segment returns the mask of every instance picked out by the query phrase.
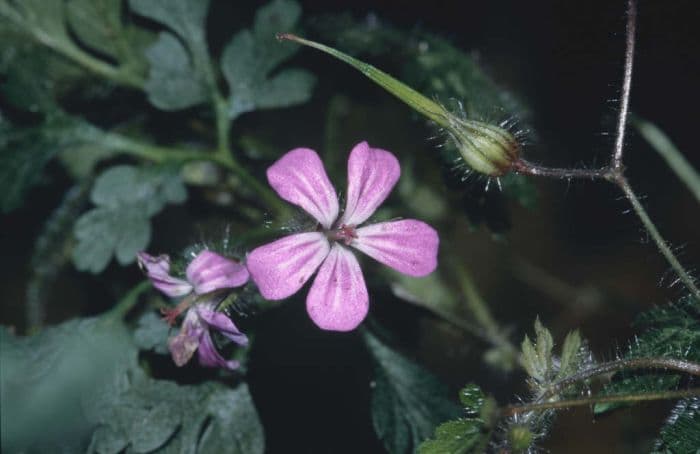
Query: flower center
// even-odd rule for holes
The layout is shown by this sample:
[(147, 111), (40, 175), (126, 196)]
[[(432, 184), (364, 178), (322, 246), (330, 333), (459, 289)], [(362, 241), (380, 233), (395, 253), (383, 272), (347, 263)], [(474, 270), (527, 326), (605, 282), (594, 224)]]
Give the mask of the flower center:
[(356, 228), (352, 225), (346, 225), (344, 224), (339, 227), (335, 229), (327, 231), (326, 235), (329, 240), (342, 241), (345, 245), (349, 245), (353, 240), (357, 238)]
[(194, 293), (184, 298), (175, 308), (161, 308), (161, 314), (163, 315), (163, 319), (171, 326), (175, 323), (178, 316), (192, 305), (196, 299), (196, 295)]

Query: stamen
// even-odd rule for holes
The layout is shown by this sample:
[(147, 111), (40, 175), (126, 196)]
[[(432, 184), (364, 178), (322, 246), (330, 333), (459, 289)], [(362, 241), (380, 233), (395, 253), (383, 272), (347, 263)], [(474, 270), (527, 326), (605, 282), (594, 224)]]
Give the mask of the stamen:
[(176, 321), (180, 314), (181, 314), (193, 304), (196, 298), (196, 294), (191, 294), (186, 297), (175, 307), (171, 309), (169, 308), (161, 308), (160, 312), (163, 316), (163, 318), (170, 326), (174, 325)]

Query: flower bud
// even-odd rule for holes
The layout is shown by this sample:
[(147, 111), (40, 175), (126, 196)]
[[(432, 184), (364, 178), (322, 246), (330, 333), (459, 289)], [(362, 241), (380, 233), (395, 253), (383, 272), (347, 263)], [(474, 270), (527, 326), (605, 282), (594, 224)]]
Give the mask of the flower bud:
[(514, 136), (508, 131), (500, 127), (478, 121), (464, 120), (448, 113), (449, 126), (445, 128), (450, 137), (454, 142), (461, 156), (471, 168), (483, 174), (496, 177), (501, 176), (509, 172), (513, 164), (519, 155), (520, 147)]
[(517, 424), (512, 426), (508, 430), (507, 438), (510, 447), (515, 453), (524, 452), (530, 447), (534, 439), (533, 434), (529, 428), (524, 425)]
[(483, 122), (463, 119), (453, 114), (438, 103), (428, 98), (407, 85), (375, 67), (328, 46), (287, 33), (277, 34), (279, 40), (288, 40), (320, 50), (350, 65), (418, 112), (437, 124), (450, 136), (466, 163), (474, 170), (486, 175), (495, 177), (507, 174), (518, 157), (520, 148), (518, 142), (510, 132), (500, 127)]

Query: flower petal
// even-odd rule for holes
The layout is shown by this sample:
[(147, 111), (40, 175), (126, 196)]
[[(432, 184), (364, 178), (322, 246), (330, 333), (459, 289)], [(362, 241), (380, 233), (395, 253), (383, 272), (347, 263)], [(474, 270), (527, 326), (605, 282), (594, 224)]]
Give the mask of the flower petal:
[(191, 261), (186, 270), (187, 279), (194, 287), (195, 293), (202, 294), (224, 288), (231, 288), (241, 286), (247, 282), (249, 278), (249, 273), (245, 266), (235, 261), (222, 256), (208, 250), (203, 250)]
[(226, 314), (216, 311), (214, 304), (197, 304), (195, 308), (199, 316), (209, 327), (217, 330), (220, 332), (226, 337), (239, 345), (244, 346), (248, 344), (248, 337), (240, 331)]
[(175, 336), (169, 339), (168, 343), (172, 358), (176, 365), (180, 367), (187, 363), (200, 345), (200, 339), (205, 332), (205, 328), (202, 324), (197, 313), (193, 310), (189, 310), (182, 325), (180, 332)]
[(439, 239), (437, 232), (430, 226), (421, 221), (411, 219), (379, 223), (363, 227), (356, 230), (357, 237), (351, 245), (378, 261), (398, 271), (411, 276), (420, 277), (431, 273), (436, 268)]
[(169, 274), (170, 266), (170, 261), (169, 256), (164, 254), (156, 257), (150, 255), (142, 251), (137, 254), (139, 267), (143, 270), (151, 281), (154, 287), (170, 297), (177, 297), (185, 295), (192, 291), (192, 287), (187, 281), (173, 277)]
[(283, 299), (297, 292), (313, 274), (329, 253), (330, 245), (324, 234), (317, 232), (307, 232), (288, 236), (255, 249), (247, 256), (247, 265), (252, 277), (264, 298), (272, 300)]
[(332, 248), (321, 268), (311, 288), (307, 298), (307, 312), (316, 325), (323, 329), (337, 331), (349, 331), (357, 327), (364, 319), (368, 311), (368, 293), (360, 266), (354, 254), (348, 249), (336, 243)]
[(240, 367), (240, 363), (235, 360), (228, 361), (223, 358), (214, 345), (209, 332), (207, 330), (202, 336), (198, 351), (198, 358), (201, 365), (208, 367), (222, 367), (230, 370), (234, 370)]
[(371, 148), (367, 142), (361, 142), (353, 148), (348, 161), (348, 191), (345, 211), (339, 224), (352, 225), (358, 225), (367, 220), (388, 196), (400, 177), (400, 166), (396, 157), (388, 151), (376, 148)]
[(302, 208), (328, 229), (337, 218), (339, 210), (337, 195), (335, 190), (330, 182), (320, 159), (315, 151), (305, 148), (297, 148), (288, 152), (267, 169), (267, 177), (270, 184), (281, 198)]

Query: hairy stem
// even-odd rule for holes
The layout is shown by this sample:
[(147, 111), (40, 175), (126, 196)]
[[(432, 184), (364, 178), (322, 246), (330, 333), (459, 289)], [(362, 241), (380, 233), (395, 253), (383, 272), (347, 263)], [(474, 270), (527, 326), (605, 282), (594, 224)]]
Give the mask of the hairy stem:
[(635, 48), (635, 44), (637, 9), (636, 0), (628, 0), (626, 38), (626, 46), (623, 80), (620, 102), (620, 110), (618, 116), (618, 122), (614, 150), (610, 165), (613, 169), (618, 170), (622, 169), (623, 165), (622, 160), (625, 135), (629, 110), (629, 105), (633, 67)]
[(658, 230), (629, 184), (626, 178), (620, 175), (615, 181), (622, 190), (632, 206), (634, 211), (637, 215), (662, 254), (677, 274), (680, 280), (696, 299), (700, 300), (700, 290), (696, 284), (695, 280), (686, 270), (677, 258)]
[(578, 168), (553, 168), (538, 165), (520, 158), (513, 163), (513, 171), (526, 175), (546, 177), (562, 179), (588, 179), (592, 180), (601, 179), (606, 179), (610, 172), (608, 167), (592, 169)]
[(575, 399), (517, 405), (507, 406), (501, 410), (501, 415), (507, 417), (532, 411), (567, 408), (579, 406), (588, 406), (600, 403), (633, 403), (647, 401), (677, 399), (696, 396), (700, 396), (700, 388), (693, 388), (689, 389), (651, 393), (630, 394), (606, 396), (597, 396)]
[(663, 369), (672, 370), (696, 376), (700, 376), (700, 364), (678, 359), (659, 357), (650, 357), (648, 358), (641, 358), (623, 359), (600, 364), (596, 366), (582, 371), (553, 383), (550, 386), (537, 400), (541, 401), (558, 394), (562, 392), (567, 388), (579, 382), (584, 381), (597, 376), (624, 370), (647, 369)]

